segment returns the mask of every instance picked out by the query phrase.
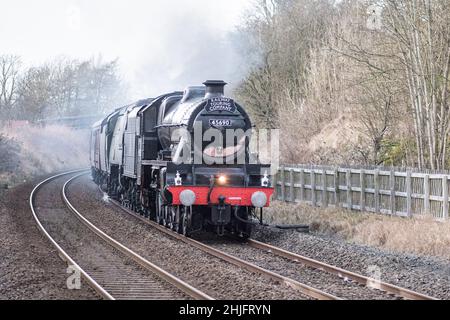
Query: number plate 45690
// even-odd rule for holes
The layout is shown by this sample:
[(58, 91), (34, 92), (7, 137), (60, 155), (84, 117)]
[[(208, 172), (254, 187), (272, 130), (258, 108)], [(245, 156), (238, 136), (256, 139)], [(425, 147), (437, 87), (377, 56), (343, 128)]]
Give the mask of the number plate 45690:
[(210, 119), (209, 122), (210, 126), (219, 127), (228, 127), (232, 126), (232, 120), (220, 119)]

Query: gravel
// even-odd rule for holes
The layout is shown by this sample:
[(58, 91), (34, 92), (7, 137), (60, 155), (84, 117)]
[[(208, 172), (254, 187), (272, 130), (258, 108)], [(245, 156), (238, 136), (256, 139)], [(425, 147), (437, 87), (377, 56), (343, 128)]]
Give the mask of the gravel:
[(381, 280), (389, 283), (438, 298), (445, 299), (450, 299), (450, 261), (435, 257), (418, 256), (404, 253), (391, 252), (368, 246), (354, 244), (338, 239), (312, 234), (300, 233), (294, 230), (279, 230), (258, 227), (253, 237), (256, 240), (262, 241), (311, 258), (316, 259), (335, 266), (368, 276), (374, 277), (379, 275)]
[(77, 210), (98, 227), (118, 241), (167, 271), (182, 279), (202, 291), (217, 299), (244, 299), (248, 300), (285, 299), (308, 299), (303, 294), (287, 286), (266, 278), (258, 274), (254, 274), (217, 258), (211, 256), (178, 240), (172, 238), (154, 229), (150, 226), (136, 219), (103, 200), (103, 195), (88, 176), (83, 176), (73, 183), (69, 188), (68, 196), (70, 201), (76, 205)]
[(42, 179), (28, 182), (12, 189), (3, 191), (0, 195), (0, 300), (29, 299), (37, 300), (48, 299), (68, 300), (81, 299), (98, 299), (96, 293), (83, 283), (81, 290), (68, 290), (66, 283), (68, 275), (66, 272), (67, 266), (58, 256), (57, 252), (38, 230), (29, 208), (28, 197), (35, 184)]
[(208, 241), (207, 244), (221, 250), (257, 265), (261, 267), (306, 284), (341, 298), (355, 300), (367, 299), (376, 300), (399, 299), (399, 298), (382, 291), (366, 287), (347, 279), (341, 278), (327, 272), (316, 269), (264, 251), (256, 248), (253, 248), (245, 244), (235, 243), (229, 240), (220, 241), (216, 240), (214, 241)]

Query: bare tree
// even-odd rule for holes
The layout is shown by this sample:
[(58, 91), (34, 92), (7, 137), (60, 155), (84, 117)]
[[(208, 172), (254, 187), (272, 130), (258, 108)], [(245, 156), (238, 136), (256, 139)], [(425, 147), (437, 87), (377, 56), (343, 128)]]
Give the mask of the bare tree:
[(53, 106), (51, 105), (53, 88), (54, 83), (52, 69), (47, 65), (39, 67), (33, 67), (27, 70), (23, 76), (18, 86), (18, 96), (17, 103), (20, 110), (20, 117), (23, 119), (34, 121), (45, 118), (47, 114), (54, 114)]
[[(327, 27), (334, 15), (333, 1), (325, 0), (314, 1), (300, 0), (274, 0), (270, 1), (260, 0), (254, 14), (250, 17), (243, 31), (247, 36), (250, 48), (249, 53), (253, 59), (256, 52), (259, 58), (239, 87), (236, 92), (239, 98), (249, 109), (257, 126), (268, 128), (280, 127), (282, 131), (282, 147), (285, 155), (290, 154), (288, 158), (294, 158), (296, 154), (290, 141), (297, 141), (302, 138), (310, 139), (311, 133), (307, 134), (307, 128), (318, 128), (311, 119), (302, 113), (309, 112), (317, 106), (305, 102), (309, 93), (307, 83), (309, 78), (311, 54), (323, 44)], [(317, 119), (329, 118), (330, 112), (321, 112)]]
[(20, 63), (20, 59), (18, 56), (10, 55), (2, 55), (0, 58), (0, 120), (4, 120), (11, 119), (14, 105), (16, 101), (17, 87), (19, 73)]
[[(349, 24), (337, 35), (343, 45), (334, 47), (335, 52), (348, 59), (348, 67), (353, 69), (348, 83), (353, 87), (347, 92), (361, 101), (360, 106), (355, 109), (360, 111), (365, 104), (368, 111), (371, 103), (362, 103), (367, 92), (376, 92), (373, 86), (378, 83), (378, 78), (391, 79), (385, 81), (388, 86), (384, 86), (386, 90), (379, 91), (376, 98), (380, 102), (377, 107), (382, 111), (387, 104), (382, 102), (387, 97), (391, 96), (388, 91), (395, 91), (396, 102), (392, 107), (398, 111), (408, 110), (402, 121), (413, 126), (416, 151), (416, 165), (421, 168), (443, 169), (446, 165), (450, 119), (448, 104), (450, 57), (450, 29), (448, 25), (450, 11), (447, 0), (404, 0), (372, 1), (360, 1), (364, 6), (355, 7), (348, 3), (350, 9), (357, 13), (352, 16), (365, 18), (364, 12), (368, 7), (378, 6), (381, 22), (379, 29), (356, 28)], [(368, 131), (374, 134), (372, 116), (359, 118)], [(383, 112), (372, 113), (374, 117), (378, 113), (379, 120), (386, 118)], [(404, 108), (402, 100), (408, 103), (408, 108)], [(356, 78), (361, 83), (353, 83)], [(402, 136), (397, 139), (408, 139)]]
[(386, 25), (386, 36), (395, 40), (399, 63), (402, 67), (408, 90), (411, 109), (414, 119), (414, 124), (417, 143), (419, 167), (428, 166), (433, 169), (443, 169), (446, 164), (447, 145), (450, 126), (450, 119), (448, 102), (450, 58), (450, 28), (448, 22), (450, 18), (450, 10), (448, 1), (422, 0), (388, 0), (384, 5)]
[(117, 61), (106, 62), (90, 60), (84, 61), (73, 60), (61, 57), (49, 63), (39, 66), (29, 68), (22, 76), (17, 88), (17, 109), (21, 110), (20, 117), (28, 120), (35, 121), (46, 118), (68, 116), (101, 114), (126, 103), (126, 92), (117, 71)]
[(360, 133), (367, 138), (364, 143), (370, 151), (368, 155), (364, 156), (366, 164), (381, 165), (387, 161), (382, 151), (383, 145), (387, 137), (391, 136), (393, 129), (398, 123), (398, 113), (394, 106), (397, 102), (395, 98), (396, 95), (392, 88), (386, 85), (390, 83), (387, 79), (375, 79), (370, 82), (364, 82), (358, 89), (357, 106), (354, 111), (356, 115), (356, 119), (361, 125)]

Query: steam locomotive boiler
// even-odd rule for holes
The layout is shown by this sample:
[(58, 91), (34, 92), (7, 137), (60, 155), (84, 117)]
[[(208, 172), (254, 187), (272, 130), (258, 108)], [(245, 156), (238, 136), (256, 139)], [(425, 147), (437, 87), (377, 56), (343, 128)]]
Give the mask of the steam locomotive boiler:
[(269, 177), (270, 165), (260, 164), (256, 156), (249, 151), (251, 121), (243, 107), (231, 99), (224, 96), (225, 81), (210, 81), (201, 86), (188, 87), (182, 92), (174, 92), (162, 95), (156, 98), (146, 99), (118, 109), (94, 125), (92, 129), (90, 158), (93, 179), (97, 184), (105, 186), (110, 197), (119, 201), (125, 206), (167, 227), (187, 236), (201, 230), (212, 231), (220, 235), (228, 233), (244, 238), (250, 237), (253, 221), (251, 217), (262, 213), (263, 207), (268, 207), (273, 190)]

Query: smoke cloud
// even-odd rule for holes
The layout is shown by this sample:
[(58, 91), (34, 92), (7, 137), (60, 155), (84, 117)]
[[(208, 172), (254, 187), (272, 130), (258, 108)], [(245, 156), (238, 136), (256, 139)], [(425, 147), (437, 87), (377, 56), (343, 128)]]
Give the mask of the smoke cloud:
[[(51, 116), (45, 110), (49, 109), (58, 113), (46, 100), (54, 96), (51, 89), (55, 85), (61, 85), (64, 89), (71, 88), (71, 84), (80, 82), (78, 78), (63, 84), (57, 84), (46, 65), (53, 65), (61, 59), (84, 61), (117, 61), (118, 69), (128, 90), (128, 95), (121, 94), (121, 101), (111, 105), (111, 109), (116, 108), (125, 101), (131, 101), (183, 89), (189, 85), (198, 85), (208, 79), (222, 79), (228, 82), (227, 93), (240, 81), (246, 69), (235, 31), (254, 0), (98, 0), (94, 1), (82, 0), (43, 0), (39, 1), (17, 0), (13, 1), (2, 1), (1, 7), (4, 14), (0, 22), (0, 38), (2, 42), (0, 56), (11, 55), (17, 56), (19, 71), (16, 83), (26, 85), (24, 75), (29, 74), (36, 84), (32, 89), (34, 99), (28, 99), (30, 110), (39, 109), (35, 118), (25, 118), (21, 112), (11, 123), (11, 113), (6, 110), (16, 110), (22, 96), (18, 92), (16, 102), (12, 100), (0, 106), (0, 152), (3, 156), (0, 165), (0, 183), (19, 182), (23, 178), (39, 175), (69, 168), (84, 167), (88, 165), (89, 131), (76, 131), (59, 126), (39, 127), (28, 125), (15, 129), (10, 126), (20, 125), (25, 120), (34, 121)], [(79, 106), (66, 115), (82, 115), (87, 112)], [(92, 110), (105, 109), (93, 105)], [(87, 82), (95, 85), (98, 79)], [(69, 74), (64, 66), (62, 74)], [(86, 100), (83, 94), (79, 99)]]
[(152, 96), (165, 92), (182, 89), (187, 85), (198, 84), (207, 79), (215, 78), (223, 79), (233, 85), (239, 80), (242, 73), (242, 65), (239, 52), (233, 44), (232, 31), (242, 22), (243, 16), (251, 6), (252, 0), (158, 0), (152, 1), (136, 0), (132, 1), (118, 0), (114, 1), (100, 0), (95, 1), (79, 0), (66, 1), (44, 0), (35, 3), (25, 0), (19, 0), (2, 4), (2, 11), (9, 13), (0, 22), (0, 35), (3, 53), (17, 54), (23, 58), (24, 62), (31, 65), (46, 62), (59, 55), (80, 59), (88, 59), (101, 54), (105, 60), (113, 60), (117, 58), (125, 80), (129, 83), (131, 100)]
[(85, 168), (89, 167), (89, 148), (90, 130), (74, 130), (67, 127), (57, 125), (53, 125), (45, 127), (40, 127), (29, 125), (24, 125), (19, 127), (5, 127), (0, 130), (0, 188), (4, 188), (5, 184), (11, 186), (22, 182), (26, 179), (68, 169)]

